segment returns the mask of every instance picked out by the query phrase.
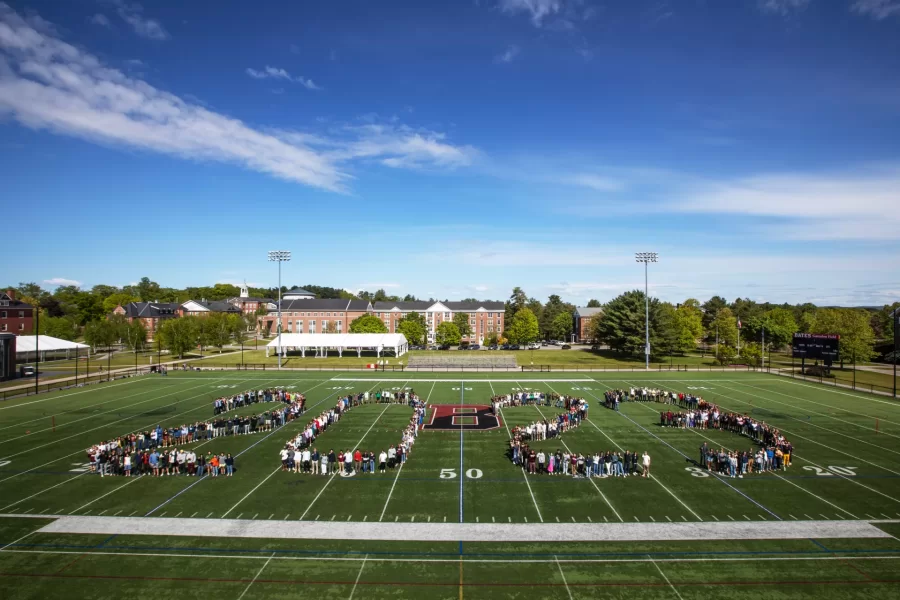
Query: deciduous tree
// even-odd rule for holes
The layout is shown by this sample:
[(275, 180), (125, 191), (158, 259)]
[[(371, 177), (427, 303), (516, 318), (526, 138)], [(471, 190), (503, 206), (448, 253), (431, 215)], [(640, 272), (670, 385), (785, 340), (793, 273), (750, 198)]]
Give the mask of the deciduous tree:
[(371, 314), (367, 314), (359, 317), (351, 322), (349, 328), (349, 333), (387, 333), (388, 329), (381, 319)]
[(522, 308), (516, 312), (511, 322), (506, 325), (504, 334), (513, 344), (527, 344), (537, 341), (540, 337), (540, 329), (537, 318), (530, 308)]
[(460, 343), (461, 337), (458, 327), (451, 321), (444, 321), (438, 325), (435, 333), (435, 337), (438, 344), (445, 345), (456, 345)]
[(458, 312), (453, 315), (452, 322), (456, 325), (458, 330), (459, 330), (460, 336), (465, 337), (471, 334), (470, 318), (469, 313), (462, 312)]

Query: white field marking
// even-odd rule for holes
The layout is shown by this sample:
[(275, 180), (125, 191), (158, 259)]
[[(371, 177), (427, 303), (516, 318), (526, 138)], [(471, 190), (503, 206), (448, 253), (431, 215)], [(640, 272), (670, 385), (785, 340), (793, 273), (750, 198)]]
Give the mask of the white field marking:
[(568, 594), (569, 600), (573, 600), (573, 596), (570, 588), (569, 587), (558, 557), (558, 556), (554, 555), (554, 558), (565, 586), (565, 588)]
[[(604, 493), (599, 488), (593, 478), (588, 477), (588, 479), (598, 493), (619, 520), (620, 522), (624, 522), (622, 516), (618, 513)], [(571, 450), (563, 439), (560, 436), (559, 440), (571, 455)], [(538, 406), (535, 403), (534, 407), (539, 413), (543, 420), (544, 415)], [(517, 380), (516, 383), (520, 388), (521, 386)]]
[[(667, 493), (692, 514), (699, 521), (703, 521), (702, 517), (683, 501), (661, 482), (658, 476), (650, 478), (655, 482), (661, 486)], [(596, 425), (593, 420), (589, 418), (588, 420), (594, 428), (607, 438), (608, 440), (622, 452), (625, 452), (623, 448), (617, 443), (603, 430)], [(547, 386), (555, 393), (559, 393), (550, 386)]]
[[(748, 387), (769, 393), (773, 393), (793, 399), (844, 412), (853, 412), (858, 415), (869, 418), (882, 421), (885, 423), (896, 425), (900, 425), (900, 423), (854, 411), (849, 411), (845, 408), (828, 404), (825, 404), (804, 398), (797, 397), (789, 394), (785, 394), (774, 390), (769, 390), (748, 384), (744, 384)], [(867, 429), (865, 426), (860, 425), (837, 419), (855, 426)], [(836, 419), (836, 417), (832, 417), (828, 415), (822, 415), (831, 418)], [(895, 435), (891, 437), (900, 437)], [(823, 414), (821, 413), (812, 413), (815, 414)]]
[(0, 551), (5, 551), (12, 546), (35, 533), (39, 532), (41, 530), (36, 529), (15, 540), (12, 542), (3, 546)]
[[(163, 513), (159, 515), (159, 519), (160, 518), (164, 517), (167, 513), (167, 511), (164, 511)], [(89, 510), (88, 512), (90, 512)]]
[[(143, 413), (119, 419), (87, 430), (82, 430), (75, 434), (63, 438), (59, 438), (51, 442), (14, 454), (4, 457), (5, 458), (10, 458), (21, 455), (46, 446), (55, 444), (61, 441), (76, 437), (82, 434), (97, 430), (122, 421), (140, 417)], [(201, 387), (205, 387), (205, 383), (195, 386), (150, 399), (137, 404), (142, 404), (149, 401), (167, 397), (180, 392), (195, 389)], [(14, 438), (11, 438), (0, 443), (0, 444), (28, 437), (34, 434), (28, 434)], [(164, 408), (169, 406), (178, 405), (179, 399), (174, 402), (158, 408)], [(205, 394), (199, 394), (181, 401), (193, 399), (201, 396)], [(36, 433), (53, 429), (49, 427), (35, 432)], [(109, 412), (114, 412), (122, 409), (114, 409), (100, 414), (105, 414)], [(61, 424), (60, 427), (64, 426), (66, 424)]]
[(810, 515), (806, 514), (803, 515), (807, 518), (807, 519), (812, 520), (812, 517)]
[(683, 515), (681, 515), (682, 520), (686, 522), (687, 522), (687, 517)]
[[(837, 506), (829, 501), (822, 498), (810, 491), (782, 476), (772, 470), (772, 474), (779, 479), (788, 483), (840, 510), (846, 513), (852, 517), (857, 518), (853, 513)], [(871, 491), (877, 494), (896, 502), (900, 501), (892, 497), (851, 478), (838, 473), (833, 474)], [(810, 460), (793, 453), (792, 458), (797, 458), (805, 461), (824, 470), (824, 467)], [(688, 429), (703, 438), (722, 446), (720, 444), (698, 432), (693, 427)], [(651, 410), (651, 407), (645, 407)], [(669, 386), (663, 386), (664, 388)], [(673, 388), (667, 388), (671, 390)]]
[(180, 517), (180, 515), (184, 512), (182, 511), (181, 511), (177, 514), (176, 514), (174, 518), (176, 518)]
[(731, 515), (727, 515), (728, 517), (731, 521), (735, 521), (735, 520)]
[(672, 522), (672, 519), (667, 515), (666, 514), (666, 519), (670, 522)]
[(128, 481), (108, 492), (94, 499), (80, 507), (73, 512), (79, 511), (89, 506), (95, 502), (110, 495), (131, 484), (135, 482), (146, 478), (144, 477), (131, 477)]
[[(806, 384), (802, 384), (792, 380), (788, 377), (784, 376), (784, 382), (803, 387), (811, 388), (817, 390), (825, 391), (855, 398), (879, 403), (898, 408), (900, 407), (895, 401), (889, 401), (881, 400), (861, 394), (844, 392), (833, 389), (830, 386), (820, 385), (818, 387)], [(767, 382), (772, 380), (763, 380)], [(734, 383), (741, 383), (737, 381)]]
[(199, 511), (195, 511), (191, 516), (190, 518), (194, 518), (198, 512)]
[(272, 513), (269, 518), (270, 520), (274, 517), (274, 513)]
[[(160, 508), (187, 491), (200, 483), (204, 480), (209, 479), (206, 475), (202, 475), (198, 480), (184, 488), (169, 498), (164, 502), (147, 513), (148, 516)], [(300, 423), (298, 418), (293, 421), (283, 426), (268, 433), (256, 442), (236, 455), (238, 457), (250, 450), (276, 433), (282, 431), (288, 427), (292, 426), (295, 422)], [(301, 392), (305, 395), (314, 389), (328, 382), (328, 380), (323, 380), (318, 384)], [(310, 406), (308, 410), (314, 408), (327, 400), (327, 397)], [(222, 519), (237, 506), (237, 504), (224, 514)], [(264, 385), (274, 380), (265, 380), (261, 382)], [(271, 473), (260, 485), (261, 485), (275, 473)], [(209, 440), (197, 447), (199, 447), (211, 442), (213, 440)], [(259, 486), (250, 491), (252, 494)]]
[(714, 516), (716, 515), (711, 515), (714, 520), (718, 522), (719, 521), (718, 517)]
[[(394, 480), (390, 489), (384, 505), (383, 510), (379, 518), (379, 521), (382, 521), (387, 509), (395, 487), (398, 480), (403, 467), (406, 462), (402, 462), (398, 470)], [(426, 397), (425, 404), (427, 406), (428, 401), (433, 390), (436, 384), (433, 384), (431, 389)], [(409, 381), (408, 379), (404, 384), (404, 389), (409, 382)], [(416, 428), (418, 428), (418, 424), (416, 424)]]
[[(900, 554), (883, 556), (829, 556), (738, 557), (680, 558), (662, 558), (652, 559), (630, 558), (609, 559), (579, 558), (567, 559), (567, 563), (597, 564), (616, 563), (657, 563), (756, 562), (802, 562), (863, 560), (867, 561), (900, 560)], [(381, 558), (290, 556), (280, 556), (268, 557), (256, 555), (231, 554), (227, 555), (204, 554), (164, 553), (132, 552), (128, 556), (166, 557), (200, 559), (268, 560), (283, 561), (356, 562), (403, 562), (446, 563), (459, 564), (460, 558)], [(82, 555), (122, 557), (122, 552), (71, 550), (23, 550), (7, 549), (6, 545), (0, 551), (13, 554), (60, 555)], [(514, 558), (488, 559), (464, 558), (462, 562), (479, 563), (505, 563), (546, 564), (546, 559), (518, 559)], [(9, 544), (14, 545), (26, 536)]]
[(115, 513), (111, 516), (117, 516), (122, 512), (123, 512), (124, 509), (121, 509)]
[(130, 517), (134, 515), (137, 511), (136, 510), (134, 511), (128, 515)]
[[(143, 401), (126, 405), (101, 412), (92, 414), (85, 417), (74, 420), (61, 423), (61, 424), (33, 431), (17, 437), (6, 439), (0, 442), (1, 444), (32, 436), (39, 433), (59, 428), (92, 418), (97, 416), (127, 409), (178, 393), (183, 389), (178, 391), (160, 396), (156, 396)], [(147, 390), (132, 395), (117, 399), (118, 400), (128, 398), (135, 396), (147, 394)], [(47, 416), (42, 418), (30, 420), (18, 425), (22, 425), (36, 421), (46, 420)], [(107, 404), (116, 400), (108, 400), (99, 404)], [(193, 389), (196, 387), (202, 387), (202, 384), (186, 389)], [(59, 414), (66, 414), (73, 411), (67, 411)], [(58, 415), (51, 415), (52, 418)], [(77, 410), (85, 410), (83, 409), (74, 409)], [(167, 388), (174, 386), (166, 386)], [(15, 427), (16, 425), (8, 427)], [(6, 429), (6, 427), (0, 429)]]
[(492, 518), (492, 522), (495, 523), (496, 523), (496, 520), (494, 516), (490, 517)]
[(363, 523), (364, 522), (368, 521), (367, 520), (367, 515), (364, 515)]
[[(468, 383), (482, 383), (486, 382), (509, 383), (514, 381), (514, 378), (502, 379), (424, 379), (415, 378), (407, 381), (422, 382), (430, 382), (453, 383), (461, 382)], [(592, 383), (595, 381), (591, 379), (528, 379), (528, 383), (559, 382)], [(328, 381), (376, 382), (384, 381), (389, 382), (395, 382), (400, 380), (400, 378), (394, 380), (386, 379), (359, 378), (341, 377), (336, 377)], [(516, 370), (515, 374), (520, 374)]]
[(480, 522), (480, 518), (478, 517), (476, 517), (476, 523), (479, 523)]
[(39, 491), (27, 497), (0, 508), (0, 512), (6, 511), (9, 508), (26, 501), (54, 488), (64, 485), (89, 473), (85, 472), (65, 480), (62, 482), (49, 487)]
[[(864, 459), (857, 454), (856, 455), (845, 452), (822, 443), (810, 438), (805, 437), (796, 433), (787, 430), (779, 426), (779, 430), (795, 438), (809, 441), (816, 445), (824, 447), (832, 451), (865, 463), (869, 465), (889, 472), (896, 475), (900, 475), (900, 472), (888, 468)], [(727, 410), (732, 410), (717, 401), (716, 404)], [(852, 439), (857, 440), (849, 436), (842, 436)], [(737, 401), (747, 404), (750, 404), (739, 400)], [(871, 445), (867, 442), (861, 442)], [(739, 410), (734, 412), (740, 412)]]
[(749, 521), (751, 520), (747, 515), (743, 515), (743, 516), (745, 519), (745, 520)]
[(830, 518), (825, 515), (826, 514), (820, 513), (821, 516), (826, 520), (827, 520)]
[[(53, 459), (35, 467), (18, 473), (0, 480), (1, 483), (38, 469), (47, 465), (55, 463), (75, 455), (83, 455), (85, 450), (78, 450), (78, 451)], [(159, 418), (149, 424), (127, 432), (128, 433), (132, 433), (136, 431), (139, 431), (148, 427), (154, 423), (159, 423)], [(60, 439), (45, 445), (50, 445), (62, 441), (71, 437), (75, 437), (81, 433), (75, 435)], [(192, 410), (182, 412), (172, 417), (173, 418), (202, 408), (204, 407), (199, 407)], [(201, 396), (197, 395), (184, 400), (188, 400)], [(220, 381), (221, 379), (211, 381)], [(238, 382), (242, 382), (247, 380), (242, 380)], [(86, 431), (92, 431), (91, 429)]]
[(108, 512), (108, 509), (106, 509), (97, 514), (99, 515), (97, 516), (101, 516), (107, 512)]
[(290, 515), (290, 513), (288, 513), (284, 518), (283, 520), (287, 521)]
[(649, 517), (651, 521), (655, 523), (656, 521), (655, 519), (652, 515)]
[[(335, 478), (333, 476), (328, 478), (325, 484), (319, 492), (307, 507), (303, 514), (301, 515), (300, 520), (304, 518), (314, 504)], [(351, 451), (355, 451), (375, 425), (384, 413), (392, 404), (385, 404), (385, 407), (375, 420), (372, 423), (369, 428), (355, 445)], [(270, 477), (279, 470), (280, 466), (269, 476)]]
[(236, 520), (239, 520), (240, 518), (243, 514), (244, 513), (239, 513), (236, 518)]
[[(767, 512), (777, 519), (781, 518), (765, 506), (755, 500), (750, 496), (727, 481), (727, 479), (715, 473), (714, 478), (722, 483), (741, 497)], [(648, 435), (657, 440), (668, 448), (689, 459), (687, 455), (655, 434), (639, 423), (622, 413), (622, 417), (629, 421)], [(644, 406), (645, 402), (636, 403), (655, 413), (655, 410), (648, 406)], [(608, 389), (612, 389), (611, 387), (602, 382), (596, 381)], [(630, 382), (625, 380), (620, 380), (629, 385), (635, 385)], [(599, 401), (601, 399), (589, 392), (588, 393)]]
[(362, 573), (368, 558), (368, 552), (364, 558), (361, 565), (357, 576), (352, 589), (348, 598), (348, 600), (352, 600), (354, 594), (357, 587)]
[[(526, 474), (525, 474), (524, 468), (520, 470), (527, 486), (530, 495), (539, 518), (540, 522), (544, 522), (542, 515)], [(500, 412), (500, 416), (503, 421), (508, 433), (508, 434), (511, 439), (511, 432), (506, 421), (502, 413), (502, 408), (498, 411)], [(492, 385), (492, 395), (494, 395), (494, 391)]]
[[(844, 512), (854, 519), (858, 518), (855, 514), (843, 508), (788, 479), (780, 475), (774, 471), (770, 471), (776, 478), (789, 484), (827, 504), (839, 510)], [(693, 433), (708, 441), (712, 442), (717, 445), (726, 447), (730, 450), (734, 450), (734, 448), (730, 448), (703, 434), (696, 430), (696, 428), (687, 428)], [(645, 407), (652, 411), (653, 409), (649, 407)], [(852, 481), (852, 479), (844, 477), (846, 479)], [(796, 455), (791, 455), (799, 458)]]
[(797, 520), (797, 517), (793, 516), (795, 515), (789, 514), (788, 516), (795, 520)]
[[(785, 415), (786, 418), (817, 428), (842, 437), (886, 451), (900, 456), (900, 452), (842, 433), (838, 431), (809, 422), (805, 422), (799, 418), (788, 415)], [(789, 404), (747, 392), (744, 392), (722, 385), (720, 387), (739, 394), (743, 394), (792, 408), (795, 410), (803, 410)], [(833, 419), (851, 425), (856, 425), (847, 421), (812, 411), (806, 411), (811, 413)], [(752, 406), (752, 403), (731, 396), (730, 399), (739, 402)], [(882, 432), (881, 435), (888, 435), (900, 439), (900, 436), (895, 436)], [(778, 428), (783, 431), (787, 431), (782, 428)]]
[[(74, 412), (83, 411), (96, 406), (101, 406), (105, 404), (138, 396), (148, 393), (147, 391), (137, 392), (137, 393), (104, 401), (90, 405), (56, 413), (50, 416), (60, 416)], [(41, 417), (1, 427), (0, 431), (28, 424), (45, 420), (48, 416)], [(178, 384), (174, 384), (167, 386), (163, 386), (163, 390)], [(127, 405), (120, 408), (128, 408), (136, 405)], [(79, 420), (79, 421), (90, 418), (90, 416)], [(68, 422), (61, 425), (68, 424)]]
[[(49, 508), (46, 508), (38, 514), (42, 515), (49, 510)], [(119, 512), (121, 512), (120, 510)]]
[(268, 565), (275, 556), (276, 552), (273, 552), (268, 559), (259, 570), (238, 598), (238, 600), (242, 600), (245, 595), (250, 588), (259, 576)]
[(587, 516), (588, 521), (591, 523), (592, 523), (592, 520), (590, 516)]
[[(44, 402), (52, 400), (56, 400), (67, 397), (84, 393), (96, 391), (97, 387), (91, 389), (87, 389), (77, 392), (68, 393), (66, 394), (43, 399), (20, 403), (9, 406), (0, 407), (0, 410), (12, 409), (36, 403)], [(102, 389), (108, 389), (114, 387), (119, 387), (119, 386), (148, 380), (150, 379), (138, 379), (136, 378), (129, 381), (114, 384), (103, 387)]]
[(653, 556), (647, 555), (650, 561), (675, 594), (679, 600), (683, 600), (681, 595), (662, 570), (656, 562), (652, 557)]
[(255, 520), (259, 513), (256, 513), (252, 518), (252, 520)]

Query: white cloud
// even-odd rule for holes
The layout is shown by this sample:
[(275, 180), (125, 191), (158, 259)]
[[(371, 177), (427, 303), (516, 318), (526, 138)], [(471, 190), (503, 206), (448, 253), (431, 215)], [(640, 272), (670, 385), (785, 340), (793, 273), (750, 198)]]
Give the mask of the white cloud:
[(594, 190), (607, 192), (624, 190), (625, 185), (623, 181), (619, 179), (590, 173), (575, 173), (573, 174), (561, 176), (557, 181), (562, 184), (580, 187), (585, 187)]
[(128, 2), (125, 0), (105, 0), (114, 6), (119, 17), (123, 19), (139, 36), (154, 40), (167, 40), (170, 36), (160, 22), (154, 19), (147, 18), (143, 16), (143, 6), (136, 2)]
[(778, 14), (785, 16), (793, 12), (798, 12), (806, 9), (811, 0), (757, 0), (757, 5), (762, 12), (773, 14)]
[(483, 292), (487, 291), (491, 288), (490, 287), (486, 285), (473, 285), (468, 287), (474, 291), (479, 292)]
[(539, 28), (544, 20), (547, 16), (558, 14), (562, 8), (564, 3), (563, 0), (500, 0), (499, 6), (503, 12), (507, 12), (512, 14), (525, 13), (529, 15), (533, 24)]
[(58, 277), (54, 278), (43, 280), (43, 283), (53, 286), (80, 286), (81, 282), (76, 280), (64, 278)]
[[(105, 65), (96, 57), (62, 41), (43, 21), (23, 18), (0, 1), (0, 119), (10, 116), (26, 127), (53, 132), (107, 144), (119, 144), (194, 160), (208, 160), (235, 164), (282, 179), (333, 191), (346, 191), (350, 178), (345, 162), (373, 157), (392, 167), (454, 167), (470, 163), (475, 149), (446, 142), (443, 134), (396, 124), (388, 126), (370, 125), (377, 129), (349, 128), (333, 139), (306, 134), (264, 131), (161, 90)], [(320, 149), (310, 147), (313, 141)]]
[(310, 79), (299, 76), (294, 77), (284, 69), (270, 66), (266, 66), (264, 70), (256, 70), (252, 68), (248, 68), (244, 71), (251, 77), (257, 79), (282, 79), (287, 81), (299, 83), (308, 89), (313, 90), (321, 90), (322, 88), (318, 86)]
[(897, 209), (900, 198), (900, 166), (890, 167), (875, 167), (842, 174), (797, 173), (779, 174), (766, 174), (729, 181), (693, 184), (672, 193), (676, 198), (672, 207), (680, 211), (745, 215), (757, 218), (772, 218), (776, 221), (768, 226), (780, 236), (795, 239), (900, 239), (900, 213)]
[(90, 18), (89, 21), (92, 24), (108, 28), (111, 28), (111, 23), (107, 17), (103, 14), (97, 13)]
[(882, 20), (895, 15), (900, 17), (900, 1), (896, 0), (856, 0), (851, 7), (851, 10), (860, 14), (867, 15), (878, 20)]
[(515, 45), (509, 45), (505, 51), (494, 58), (494, 63), (511, 63), (520, 52), (520, 48)]

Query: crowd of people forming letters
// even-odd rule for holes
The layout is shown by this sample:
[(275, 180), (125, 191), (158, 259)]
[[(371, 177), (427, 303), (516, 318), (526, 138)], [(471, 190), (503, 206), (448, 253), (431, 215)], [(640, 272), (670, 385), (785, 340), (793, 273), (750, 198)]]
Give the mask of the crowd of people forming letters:
[(659, 412), (659, 426), (686, 429), (714, 429), (731, 432), (751, 439), (757, 446), (744, 451), (730, 450), (721, 447), (717, 450), (704, 442), (699, 449), (699, 466), (723, 476), (741, 478), (748, 474), (787, 469), (791, 465), (792, 445), (777, 428), (744, 414), (726, 411), (697, 395), (652, 388), (633, 388), (605, 391), (604, 399), (605, 407), (619, 411), (619, 403), (626, 401), (655, 402), (670, 405), (668, 409)]
[[(286, 444), (280, 452), (282, 471), (297, 473), (350, 476), (360, 473), (384, 473), (405, 463), (424, 422), (425, 406), (413, 390), (399, 392), (380, 391), (373, 394), (367, 391), (339, 397), (335, 405), (308, 421), (305, 428)], [(414, 409), (408, 425), (403, 430), (400, 442), (378, 452), (372, 450), (352, 449), (320, 451), (314, 444), (317, 438), (353, 408), (370, 403), (391, 403), (406, 404)]]
[[(305, 411), (305, 398), (302, 394), (278, 388), (245, 391), (237, 394), (216, 398), (213, 402), (213, 417), (170, 427), (157, 426), (144, 431), (134, 432), (93, 445), (87, 452), (91, 471), (102, 476), (120, 475), (126, 477), (147, 475), (232, 476), (235, 471), (235, 458), (229, 453), (202, 453), (185, 446), (198, 442), (206, 443), (215, 438), (232, 435), (246, 435), (272, 431), (293, 420)], [(270, 409), (254, 411), (251, 415), (226, 415), (226, 413), (261, 403), (268, 405)]]

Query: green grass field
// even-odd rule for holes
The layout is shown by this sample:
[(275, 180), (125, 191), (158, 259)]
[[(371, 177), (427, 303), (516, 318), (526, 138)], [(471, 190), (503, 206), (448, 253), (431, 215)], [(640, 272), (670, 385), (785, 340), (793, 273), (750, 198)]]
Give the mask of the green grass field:
[[(0, 403), (0, 598), (117, 598), (148, 592), (187, 598), (423, 598), (673, 598), (896, 598), (900, 590), (900, 500), (900, 402), (760, 373), (629, 373), (475, 374), (227, 372), (146, 376)], [(307, 420), (302, 418), (275, 431), (195, 443), (195, 447), (237, 455), (234, 478), (146, 477), (100, 477), (87, 472), (85, 449), (96, 442), (134, 430), (211, 418), (212, 399), (223, 393), (276, 384), (306, 393), (311, 416), (333, 403), (338, 394), (371, 390), (412, 388), (431, 405), (485, 405), (492, 394), (523, 388), (583, 396), (591, 402), (590, 419), (579, 428), (541, 445), (547, 449), (648, 451), (653, 459), (653, 478), (581, 479), (525, 474), (506, 458), (508, 427), (557, 414), (554, 407), (509, 407), (496, 430), (421, 431), (408, 462), (389, 473), (346, 477), (282, 473), (277, 451)], [(618, 413), (599, 406), (603, 391), (641, 383), (700, 395), (728, 410), (745, 412), (781, 428), (795, 446), (794, 465), (786, 471), (725, 480), (698, 470), (693, 461), (701, 443), (744, 449), (751, 441), (723, 431), (659, 428), (657, 404), (625, 402)], [(398, 442), (411, 413), (407, 406), (375, 404), (355, 408), (315, 442), (321, 448), (380, 449)], [(546, 541), (500, 536), (475, 541), (442, 538), (444, 523), (475, 532), (513, 523), (515, 532), (538, 532)], [(662, 532), (674, 529), (701, 532), (695, 539), (648, 541), (644, 534), (606, 541), (581, 535), (617, 530)], [(707, 537), (700, 528), (736, 527), (742, 524), (777, 528), (765, 539)], [(883, 537), (795, 537), (792, 528), (857, 526)], [(242, 527), (288, 528), (312, 526), (312, 537), (243, 537)], [(116, 532), (70, 533), (40, 529), (70, 523), (109, 524)], [(179, 535), (198, 522), (205, 535)]]

